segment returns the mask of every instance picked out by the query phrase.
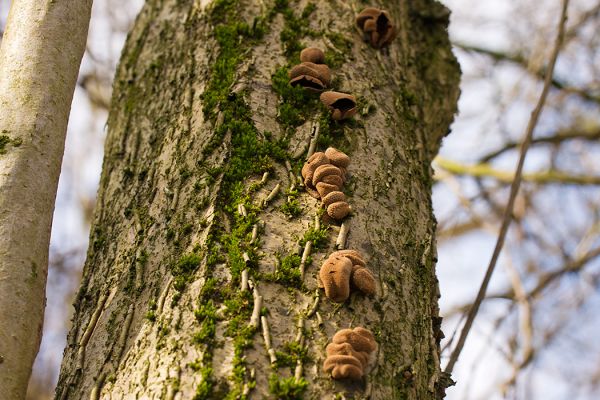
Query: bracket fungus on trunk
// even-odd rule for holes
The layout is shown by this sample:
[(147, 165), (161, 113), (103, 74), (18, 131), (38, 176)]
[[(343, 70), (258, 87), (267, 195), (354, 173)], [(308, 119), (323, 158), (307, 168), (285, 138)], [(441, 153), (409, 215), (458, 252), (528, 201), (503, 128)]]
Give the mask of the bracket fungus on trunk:
[(376, 295), (376, 282), (372, 273), (366, 266), (366, 262), (360, 253), (355, 250), (340, 250), (331, 254), (321, 267), (319, 274), (321, 284), (325, 291), (325, 295), (331, 300), (335, 302), (341, 303), (347, 300), (353, 287), (370, 296)]
[(290, 85), (295, 86), (301, 86), (306, 89), (313, 92), (320, 92), (327, 88), (331, 82), (331, 73), (329, 67), (324, 64), (325, 56), (321, 50), (316, 48), (305, 48), (300, 55), (301, 63), (295, 66), (289, 71)]
[(332, 91), (321, 93), (320, 100), (332, 113), (332, 118), (335, 120), (342, 120), (351, 118), (357, 113), (357, 107), (356, 98), (349, 94)]
[(350, 162), (350, 158), (344, 153), (334, 148), (330, 147), (324, 152), (316, 152), (306, 162), (302, 169), (302, 174), (307, 192), (313, 197), (322, 200), (322, 205), (326, 210), (329, 217), (335, 220), (340, 220), (346, 217), (352, 210), (341, 190), (346, 178), (346, 169)]
[(396, 36), (397, 33), (395, 28), (387, 11), (371, 7), (369, 7), (361, 11), (356, 18), (356, 24), (363, 32), (366, 40), (375, 48), (381, 48), (390, 44)]
[(333, 379), (344, 379), (359, 380), (365, 375), (368, 369), (372, 354), (378, 348), (373, 334), (368, 330), (362, 327), (358, 327), (353, 329), (343, 329), (339, 331), (333, 336), (332, 341), (326, 348), (327, 357), (323, 366), (324, 371), (330, 373)]

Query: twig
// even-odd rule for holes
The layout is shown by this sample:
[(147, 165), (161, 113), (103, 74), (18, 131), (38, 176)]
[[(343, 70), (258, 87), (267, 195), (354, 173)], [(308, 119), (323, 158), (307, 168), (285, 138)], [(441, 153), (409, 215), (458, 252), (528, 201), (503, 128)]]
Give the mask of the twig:
[(261, 185), (265, 184), (268, 179), (269, 175), (269, 172), (264, 172), (264, 173), (260, 182), (258, 183)]
[(317, 311), (320, 299), (320, 292), (317, 288), (315, 299), (312, 305), (312, 306), (306, 314), (307, 318), (311, 318), (315, 313)]
[(248, 270), (246, 269), (244, 269), (241, 274), (241, 281), (240, 290), (243, 292), (248, 290)]
[(454, 367), (463, 348), (467, 337), (485, 294), (505, 240), (508, 229), (512, 220), (513, 210), (516, 197), (520, 186), (523, 167), (526, 155), (533, 136), (533, 132), (545, 103), (550, 87), (552, 80), (554, 69), (564, 35), (565, 25), (567, 17), (567, 11), (569, 0), (563, 0), (561, 14), (558, 27), (558, 31), (545, 79), (543, 89), (538, 102), (531, 116), (526, 130), (514, 179), (512, 184), (508, 203), (506, 207), (497, 241), (489, 264), (484, 278), (474, 303), (470, 310), (456, 346), (450, 357), (449, 361), (444, 372), (451, 374)]
[(277, 359), (275, 352), (272, 347), (270, 335), (269, 326), (267, 319), (265, 315), (261, 316), (261, 321), (263, 336), (265, 342), (265, 346), (267, 351), (269, 355), (271, 364), (272, 364), (276, 363)]
[(306, 263), (308, 258), (310, 255), (312, 247), (312, 241), (308, 240), (305, 245), (302, 255), (300, 266), (300, 274), (301, 282), (305, 281), (304, 280)]
[(274, 187), (266, 198), (263, 202), (263, 204), (266, 204), (274, 199), (277, 195), (280, 189), (281, 185), (280, 183), (277, 183), (275, 187)]
[(259, 326), (260, 318), (260, 314), (262, 306), (263, 299), (260, 295), (258, 291), (257, 285), (253, 285), (253, 291), (254, 305), (252, 314), (249, 325), (252, 327), (256, 328)]
[(243, 204), (239, 204), (238, 207), (238, 212), (241, 216), (246, 217), (247, 217), (247, 211), (244, 205)]
[(318, 142), (320, 128), (320, 124), (317, 120), (316, 122), (314, 122), (312, 127), (311, 138), (307, 155), (307, 159), (311, 157), (314, 153), (316, 149), (317, 142)]
[(258, 229), (259, 231), (258, 223), (256, 224), (254, 224), (253, 228), (250, 242), (251, 244), (255, 242), (258, 236)]
[(338, 250), (341, 250), (345, 248), (348, 232), (349, 234), (349, 221), (348, 223), (347, 221), (342, 223), (335, 245)]
[(107, 299), (107, 295), (103, 293), (100, 298), (98, 302), (97, 306), (89, 321), (79, 345), (77, 356), (77, 369), (82, 371), (84, 364), (86, 347), (93, 332), (97, 324), (99, 318), (104, 308)]

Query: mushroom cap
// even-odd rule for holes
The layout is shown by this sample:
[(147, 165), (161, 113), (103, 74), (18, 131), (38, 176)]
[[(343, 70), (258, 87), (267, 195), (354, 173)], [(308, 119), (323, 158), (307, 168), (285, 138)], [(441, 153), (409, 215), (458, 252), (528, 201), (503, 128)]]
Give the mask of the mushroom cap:
[(356, 103), (356, 99), (354, 96), (344, 93), (332, 91), (328, 91), (321, 94), (320, 99), (324, 105), (328, 107), (332, 112), (332, 118), (335, 120), (340, 120), (350, 118), (356, 114), (357, 110)]
[(324, 82), (317, 78), (313, 76), (309, 75), (301, 75), (290, 80), (290, 85), (295, 87), (296, 86), (300, 86), (309, 91), (316, 93), (320, 92), (327, 88), (327, 86)]
[(339, 201), (329, 205), (327, 208), (327, 214), (332, 218), (336, 220), (340, 220), (346, 217), (352, 210), (350, 206), (347, 202), (343, 201)]
[(362, 352), (370, 353), (377, 348), (377, 344), (373, 335), (369, 330), (361, 327), (357, 327), (353, 329), (343, 329), (337, 332), (332, 339), (332, 343), (348, 343), (352, 346), (354, 350)]
[(376, 294), (376, 282), (374, 276), (368, 268), (358, 265), (353, 265), (353, 271), (351, 277), (351, 283), (362, 292), (368, 296), (372, 296)]
[(333, 355), (328, 357), (327, 357), (323, 365), (323, 368), (325, 372), (331, 371), (331, 374), (334, 379), (342, 379), (349, 378), (355, 380), (361, 379), (363, 375), (363, 368), (361, 362), (355, 357), (348, 355)]
[(352, 270), (352, 264), (350, 260), (344, 257), (330, 257), (322, 266), (319, 273), (319, 276), (324, 287), (326, 296), (334, 302), (344, 302), (349, 297), (350, 291), (350, 278)]
[(330, 163), (340, 168), (347, 168), (350, 163), (350, 157), (343, 152), (339, 150), (332, 147), (326, 148), (325, 155), (330, 159)]
[(377, 29), (377, 25), (376, 18), (373, 18), (366, 20), (363, 27), (363, 31), (366, 33), (371, 33), (376, 31)]
[[(293, 67), (289, 72), (290, 84), (295, 85), (300, 83), (300, 79), (304, 77), (309, 77), (313, 78), (312, 83), (315, 79), (319, 82), (326, 87), (330, 84), (331, 80), (331, 75), (330, 70), (328, 66), (323, 64), (317, 64), (310, 62), (302, 62), (302, 63)], [(311, 88), (312, 86), (306, 87)]]
[(334, 185), (341, 188), (342, 184), (343, 186), (344, 181), (341, 175), (327, 175), (322, 178), (321, 181), (322, 182)]
[(373, 7), (368, 7), (364, 9), (357, 15), (356, 19), (356, 23), (359, 28), (364, 29), (364, 26), (366, 22), (370, 19), (375, 19), (381, 12), (382, 11), (378, 9)]
[(315, 185), (317, 190), (321, 197), (322, 198), (326, 196), (330, 193), (334, 191), (339, 191), (340, 187), (335, 185), (323, 182), (319, 182)]
[(356, 250), (348, 249), (344, 249), (346, 250), (340, 250), (333, 253), (331, 254), (333, 255), (346, 257), (350, 259), (354, 265), (366, 266), (366, 262), (364, 258), (361, 253)]
[(369, 363), (369, 357), (368, 353), (356, 351), (349, 343), (330, 343), (326, 348), (326, 352), (328, 356), (337, 355), (349, 355), (354, 357), (359, 360), (363, 369), (367, 367)]
[(344, 193), (340, 191), (333, 191), (326, 195), (326, 196), (322, 197), (322, 206), (325, 207), (329, 206), (329, 205), (339, 201), (345, 201), (346, 197)]
[[(312, 177), (312, 182), (315, 187), (317, 183), (323, 181), (324, 176), (332, 175), (336, 175), (341, 178), (341, 171), (336, 167), (330, 164), (321, 165), (316, 168)], [(330, 182), (326, 182), (329, 183), (334, 183)]]
[(325, 61), (325, 55), (323, 51), (318, 48), (310, 47), (302, 50), (300, 54), (300, 58), (301, 62), (309, 62), (317, 64), (323, 64)]
[(312, 182), (312, 178), (315, 171), (319, 166), (329, 164), (329, 160), (325, 153), (321, 152), (316, 152), (306, 161), (303, 167), (301, 172), (306, 184), (306, 181)]

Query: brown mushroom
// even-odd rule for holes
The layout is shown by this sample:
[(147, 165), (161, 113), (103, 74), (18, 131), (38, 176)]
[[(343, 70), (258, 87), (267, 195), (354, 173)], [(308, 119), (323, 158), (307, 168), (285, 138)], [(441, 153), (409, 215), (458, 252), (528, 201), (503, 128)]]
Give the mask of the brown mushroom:
[(339, 191), (333, 191), (326, 195), (326, 196), (322, 197), (322, 207), (328, 207), (329, 205), (339, 201), (345, 201), (346, 197), (343, 192)]
[(392, 40), (396, 37), (396, 28), (393, 24), (389, 15), (386, 11), (370, 7), (369, 7), (360, 12), (356, 18), (356, 22), (358, 26), (364, 33), (366, 37), (373, 47), (380, 48), (390, 44)]
[(316, 186), (317, 183), (323, 181), (327, 183), (334, 184), (334, 182), (329, 182), (322, 180), (327, 176), (332, 175), (340, 177), (339, 182), (341, 182), (341, 171), (336, 167), (330, 164), (325, 164), (327, 165), (322, 165), (316, 168), (312, 177), (313, 186)]
[(342, 152), (332, 147), (326, 148), (325, 154), (333, 165), (341, 169), (345, 169), (349, 166), (350, 162), (349, 156)]
[(372, 296), (376, 294), (376, 283), (375, 279), (373, 275), (369, 269), (363, 266), (359, 265), (354, 265), (351, 277), (351, 281), (352, 285), (359, 289), (360, 291), (369, 296)]
[(338, 186), (323, 182), (320, 182), (316, 184), (316, 188), (321, 198), (325, 197), (326, 196), (330, 193), (334, 191), (339, 191), (340, 188)]
[(363, 375), (363, 369), (359, 360), (353, 356), (345, 355), (334, 355), (327, 357), (324, 363), (323, 368), (325, 372), (331, 372), (332, 379), (345, 379), (347, 378), (355, 380), (361, 379)]
[(315, 188), (312, 182), (313, 174), (318, 167), (325, 165), (330, 165), (329, 160), (326, 155), (322, 152), (316, 152), (310, 157), (304, 165), (301, 172), (304, 179), (304, 183), (306, 187), (312, 189), (314, 192)]
[(352, 356), (359, 360), (361, 364), (363, 369), (367, 367), (369, 362), (369, 354), (365, 352), (361, 352), (354, 350), (351, 344), (347, 343), (330, 343), (326, 348), (326, 352), (328, 356), (335, 355), (347, 355)]
[(310, 62), (316, 64), (324, 64), (325, 60), (325, 55), (323, 51), (317, 48), (311, 47), (310, 48), (306, 48), (302, 50), (300, 54), (300, 58), (301, 62)]
[(339, 188), (341, 188), (344, 182), (340, 170), (340, 175), (328, 175), (323, 177), (320, 181), (326, 183), (334, 185)]
[(321, 94), (320, 98), (323, 104), (331, 110), (333, 120), (341, 120), (353, 117), (357, 111), (356, 100), (354, 96), (344, 93), (332, 91), (328, 91)]
[(320, 92), (328, 87), (331, 81), (331, 74), (328, 66), (323, 64), (317, 64), (310, 62), (304, 62), (292, 68), (289, 73), (290, 83), (292, 86), (296, 86), (300, 85), (306, 89), (316, 92)]
[(347, 202), (343, 201), (339, 201), (331, 204), (327, 207), (327, 214), (335, 220), (340, 220), (346, 217), (352, 210), (351, 206)]
[(348, 258), (352, 261), (353, 265), (355, 265), (366, 266), (366, 262), (361, 253), (356, 250), (350, 249), (346, 249), (344, 250), (339, 250), (333, 253), (332, 252), (332, 256), (343, 256)]
[(352, 263), (348, 258), (342, 257), (330, 257), (325, 261), (320, 270), (319, 276), (327, 297), (333, 301), (341, 303), (345, 301), (349, 297), (350, 291), (350, 278), (352, 270)]
[(355, 351), (370, 353), (377, 348), (377, 344), (373, 335), (369, 330), (361, 327), (357, 327), (353, 329), (343, 329), (337, 332), (332, 339), (332, 343), (349, 343)]

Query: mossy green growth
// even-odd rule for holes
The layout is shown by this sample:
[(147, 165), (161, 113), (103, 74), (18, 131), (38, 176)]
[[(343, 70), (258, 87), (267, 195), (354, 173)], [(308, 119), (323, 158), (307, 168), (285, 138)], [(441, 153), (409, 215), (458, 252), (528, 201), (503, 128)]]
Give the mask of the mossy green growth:
[(308, 352), (307, 347), (301, 345), (297, 342), (289, 342), (284, 344), (283, 349), (285, 351), (276, 351), (277, 359), (277, 367), (287, 367), (294, 368), (298, 360), (300, 360), (304, 363), (309, 361)]
[(302, 396), (308, 386), (308, 382), (303, 378), (295, 379), (295, 377), (281, 378), (275, 374), (272, 374), (269, 378), (269, 390), (276, 400), (298, 400), (302, 399)]
[(176, 303), (179, 299), (183, 291), (199, 266), (202, 258), (197, 254), (191, 253), (183, 256), (173, 265), (169, 267), (174, 278), (173, 287), (177, 292), (173, 297), (173, 303)]
[(316, 250), (324, 248), (327, 244), (328, 240), (328, 236), (329, 226), (325, 225), (317, 229), (313, 226), (309, 228), (306, 232), (304, 236), (300, 241), (300, 245), (303, 246), (309, 241), (312, 241), (312, 248)]
[(289, 219), (294, 218), (302, 214), (302, 208), (299, 202), (297, 196), (298, 198), (299, 193), (298, 189), (288, 189), (285, 193), (288, 200), (280, 207), (280, 211), (285, 214)]
[(281, 259), (279, 265), (274, 273), (267, 273), (263, 274), (263, 278), (267, 281), (276, 282), (288, 287), (300, 288), (302, 284), (300, 271), (301, 257), (296, 254), (289, 254)]
[[(7, 152), (6, 146), (11, 144), (15, 147), (19, 147), (22, 143), (22, 139), (12, 139), (7, 135), (2, 134), (1, 136), (0, 134), (0, 155), (8, 153)], [(4, 134), (7, 131), (3, 131)]]

